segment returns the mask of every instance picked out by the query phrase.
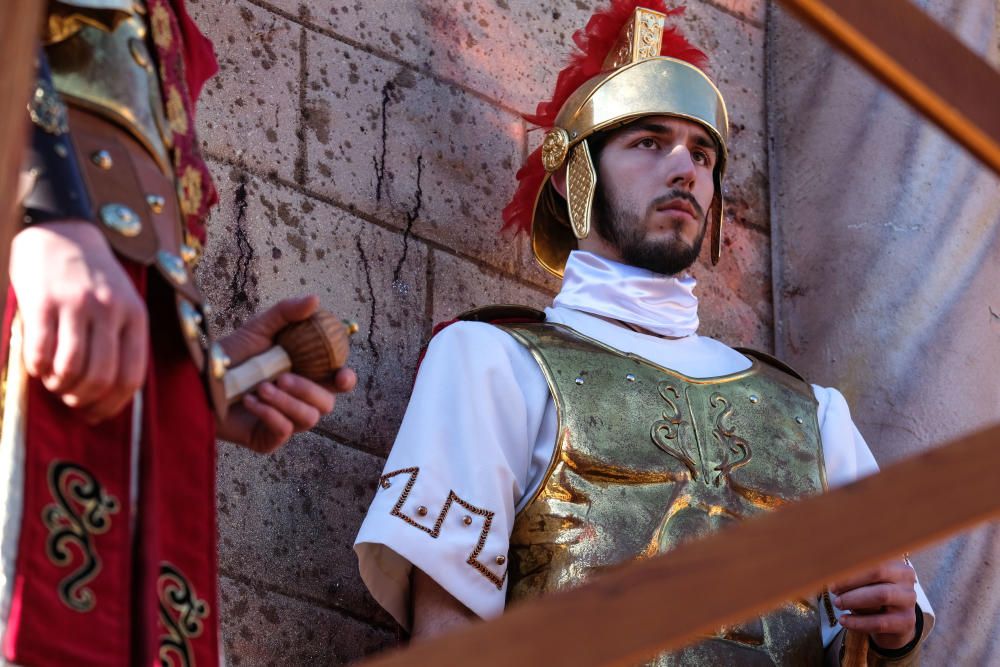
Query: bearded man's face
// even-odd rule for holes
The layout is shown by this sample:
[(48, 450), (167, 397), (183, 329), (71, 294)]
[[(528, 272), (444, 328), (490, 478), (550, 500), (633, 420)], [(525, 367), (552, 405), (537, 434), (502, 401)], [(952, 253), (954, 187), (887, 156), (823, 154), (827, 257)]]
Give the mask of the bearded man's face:
[(598, 190), (595, 196), (594, 230), (616, 250), (624, 263), (667, 275), (677, 274), (691, 266), (698, 257), (707, 228), (707, 216), (715, 194), (713, 172), (718, 157), (716, 143), (700, 124), (668, 116), (652, 116), (643, 118), (611, 133), (601, 147), (598, 164)]

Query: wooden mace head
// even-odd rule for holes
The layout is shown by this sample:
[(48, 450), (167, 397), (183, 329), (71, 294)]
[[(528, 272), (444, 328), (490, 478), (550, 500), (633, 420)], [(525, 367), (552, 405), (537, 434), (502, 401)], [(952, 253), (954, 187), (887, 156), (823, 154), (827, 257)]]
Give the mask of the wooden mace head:
[(287, 353), (291, 361), (293, 372), (316, 382), (330, 382), (336, 371), (345, 365), (348, 359), (350, 336), (357, 332), (358, 328), (357, 324), (340, 320), (328, 311), (320, 309), (307, 319), (287, 326), (276, 335), (275, 340)]

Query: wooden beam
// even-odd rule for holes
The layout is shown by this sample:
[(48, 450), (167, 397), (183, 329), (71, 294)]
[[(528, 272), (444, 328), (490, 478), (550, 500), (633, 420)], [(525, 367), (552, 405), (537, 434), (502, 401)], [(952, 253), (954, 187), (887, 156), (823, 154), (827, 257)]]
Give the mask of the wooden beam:
[(779, 3), (817, 30), (907, 101), (1000, 176), (1000, 74), (948, 31), (907, 0), (778, 0)]
[(581, 587), (517, 606), (494, 621), (475, 624), (453, 635), (386, 654), (363, 663), (367, 667), (399, 667), (416, 665), (498, 667), (560, 664), (586, 667), (635, 665), (666, 649), (678, 648), (719, 626), (744, 620), (794, 598), (815, 595), (830, 582), (1000, 515), (1000, 424), (897, 463), (881, 473), (734, 526), (659, 557), (622, 566)]
[(3, 28), (3, 38), (0, 42), (0, 313), (2, 313), (7, 293), (10, 242), (21, 226), (14, 216), (17, 210), (16, 194), (28, 129), (27, 103), (30, 93), (42, 23), (44, 0), (4, 0), (0, 5), (0, 24)]

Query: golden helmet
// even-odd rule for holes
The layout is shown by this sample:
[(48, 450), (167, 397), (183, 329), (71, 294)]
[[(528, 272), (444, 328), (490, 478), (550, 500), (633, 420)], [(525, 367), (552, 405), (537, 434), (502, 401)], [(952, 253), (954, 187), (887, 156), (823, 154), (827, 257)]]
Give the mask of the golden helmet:
[[(505, 229), (530, 230), (533, 254), (543, 267), (560, 278), (569, 254), (588, 233), (597, 178), (586, 138), (648, 115), (669, 115), (700, 123), (718, 143), (718, 158), (714, 170), (715, 197), (711, 211), (711, 258), (715, 265), (721, 256), (723, 219), (722, 181), (727, 161), (728, 118), (724, 100), (717, 87), (699, 67), (705, 55), (690, 45), (676, 30), (665, 28), (666, 17), (682, 10), (667, 10), (656, 0), (614, 0), (609, 10), (593, 15), (586, 29), (573, 36), (581, 51), (560, 74), (553, 100), (541, 103), (535, 116), (524, 116), (534, 124), (548, 128), (541, 147), (530, 155), (517, 176), (520, 183), (510, 204), (504, 210)], [(557, 193), (551, 182), (551, 175), (566, 165), (566, 199)]]

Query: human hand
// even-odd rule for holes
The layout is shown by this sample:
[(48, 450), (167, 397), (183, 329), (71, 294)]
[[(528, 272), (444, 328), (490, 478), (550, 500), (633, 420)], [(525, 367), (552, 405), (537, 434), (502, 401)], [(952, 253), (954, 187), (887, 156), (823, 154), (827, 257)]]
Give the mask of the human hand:
[(148, 358), (148, 319), (144, 303), (102, 234), (93, 224), (81, 221), (66, 221), (32, 225), (17, 234), (11, 246), (10, 279), (17, 299), (23, 334), (23, 358), (27, 374), (40, 379), (48, 390), (60, 396), (66, 405), (81, 409), (87, 422), (96, 423), (118, 414), (144, 382)]
[[(273, 451), (284, 443), (295, 433), (311, 429), (323, 415), (332, 411), (335, 404), (335, 394), (350, 391), (356, 385), (356, 376), (353, 370), (342, 367), (329, 384), (320, 384), (293, 373), (284, 373), (272, 381), (262, 383), (229, 410), (225, 422), (218, 425), (218, 436), (262, 453)], [(300, 298), (283, 300), (254, 318), (220, 342), (234, 366), (272, 347), (274, 336), (288, 324), (306, 319), (316, 311), (319, 301), (314, 295)]]
[(899, 649), (914, 640), (916, 623), (915, 611), (916, 597), (915, 587), (916, 575), (909, 563), (902, 560), (893, 560), (832, 586), (831, 591), (834, 595), (834, 602), (840, 609), (851, 612), (839, 619), (845, 629), (868, 633), (876, 646), (887, 649)]

